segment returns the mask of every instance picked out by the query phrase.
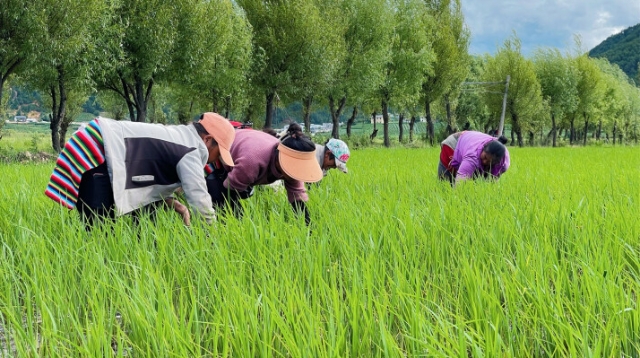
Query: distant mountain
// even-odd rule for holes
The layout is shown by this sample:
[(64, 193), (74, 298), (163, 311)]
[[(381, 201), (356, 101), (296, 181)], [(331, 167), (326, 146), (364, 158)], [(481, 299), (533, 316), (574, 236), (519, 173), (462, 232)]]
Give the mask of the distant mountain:
[(617, 64), (627, 75), (638, 83), (638, 65), (640, 62), (640, 24), (628, 28), (617, 34), (611, 36), (595, 47), (589, 52), (589, 56), (594, 57), (602, 57), (607, 58), (609, 62)]

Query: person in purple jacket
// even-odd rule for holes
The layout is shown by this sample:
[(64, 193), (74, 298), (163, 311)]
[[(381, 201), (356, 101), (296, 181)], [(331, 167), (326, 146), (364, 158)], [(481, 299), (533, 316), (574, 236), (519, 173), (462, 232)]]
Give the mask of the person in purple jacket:
[(282, 179), (287, 193), (288, 199), (294, 210), (304, 213), (306, 225), (310, 225), (310, 216), (306, 204), (308, 197), (304, 183), (312, 183), (323, 179), (323, 173), (316, 158), (316, 146), (308, 137), (303, 134), (302, 129), (298, 124), (294, 123), (289, 126), (286, 137), (282, 141), (272, 135), (262, 131), (247, 129), (237, 130), (230, 152), (236, 166), (230, 167), (223, 163), (214, 168), (212, 173), (207, 176), (207, 186), (214, 206), (223, 206), (228, 203), (235, 214), (240, 217), (243, 210), (238, 200), (247, 198), (252, 195), (254, 185), (266, 185)]
[(474, 179), (479, 177), (492, 178), (497, 179), (509, 168), (510, 162), (509, 153), (505, 145), (506, 139), (505, 137), (496, 138), (480, 132), (472, 131), (465, 131), (455, 133), (446, 138), (441, 144), (441, 148), (440, 159), (438, 167), (438, 177), (442, 180), (448, 180), (452, 185), (468, 179)]

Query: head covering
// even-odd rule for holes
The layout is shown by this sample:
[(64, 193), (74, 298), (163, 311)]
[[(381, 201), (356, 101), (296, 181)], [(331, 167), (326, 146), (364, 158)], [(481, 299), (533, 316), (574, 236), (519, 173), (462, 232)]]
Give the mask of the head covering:
[(216, 113), (211, 112), (207, 112), (203, 114), (202, 118), (199, 122), (218, 144), (223, 162), (228, 166), (235, 166), (230, 152), (230, 148), (235, 138), (235, 130), (231, 123), (224, 117)]
[(338, 139), (332, 138), (325, 144), (326, 148), (330, 150), (335, 157), (335, 161), (336, 167), (342, 171), (342, 172), (347, 173), (347, 169), (346, 164), (350, 156), (350, 152), (347, 144), (343, 141)]
[(323, 173), (317, 160), (316, 161), (315, 151), (305, 152), (294, 150), (280, 143), (277, 148), (279, 152), (279, 162), (282, 169), (287, 175), (297, 180), (308, 183), (319, 182), (323, 177)]

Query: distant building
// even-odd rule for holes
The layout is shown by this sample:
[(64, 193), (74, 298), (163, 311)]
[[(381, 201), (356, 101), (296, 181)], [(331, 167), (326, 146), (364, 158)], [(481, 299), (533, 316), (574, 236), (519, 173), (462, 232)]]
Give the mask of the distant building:
[(24, 123), (27, 122), (27, 117), (25, 116), (14, 116), (14, 122)]

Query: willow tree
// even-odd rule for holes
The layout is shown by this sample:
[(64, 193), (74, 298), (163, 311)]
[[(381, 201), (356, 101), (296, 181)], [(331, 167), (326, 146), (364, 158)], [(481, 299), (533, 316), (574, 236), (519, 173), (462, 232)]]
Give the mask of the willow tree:
[[(638, 90), (630, 84), (630, 80), (626, 74), (622, 71), (618, 65), (610, 63), (607, 59), (601, 58), (590, 59), (599, 70), (598, 82), (600, 86), (600, 91), (596, 93), (598, 97), (591, 113), (591, 116), (598, 120), (595, 130), (595, 136), (598, 140), (603, 126), (611, 128), (614, 145), (618, 137), (622, 143), (622, 137), (631, 125), (631, 121), (633, 110), (633, 100), (632, 93)], [(635, 91), (630, 91), (630, 89), (635, 89)]]
[(556, 148), (557, 142), (557, 135), (558, 121), (563, 119), (566, 113), (570, 113), (576, 110), (579, 102), (577, 85), (578, 83), (578, 73), (576, 68), (570, 58), (565, 57), (556, 49), (540, 49), (535, 52), (533, 59), (536, 74), (540, 83), (542, 95), (548, 106), (551, 120), (551, 126), (552, 146)]
[(175, 98), (180, 122), (185, 122), (191, 119), (194, 109), (200, 110), (204, 108), (209, 111), (220, 112), (228, 118), (233, 102), (241, 103), (248, 80), (248, 73), (251, 63), (251, 28), (241, 9), (230, 0), (223, 1), (203, 2), (198, 1), (192, 6), (182, 8), (182, 12), (176, 14), (177, 38), (170, 69), (172, 75), (168, 82), (173, 88), (172, 92)]
[(389, 130), (389, 105), (395, 102), (399, 104), (418, 100), (422, 83), (422, 76), (416, 74), (428, 73), (431, 69), (434, 56), (430, 40), (428, 28), (432, 25), (433, 20), (427, 8), (421, 0), (397, 0), (392, 2), (394, 25), (391, 40), (391, 54), (390, 59), (383, 68), (384, 80), (378, 91), (383, 118), (384, 145), (390, 147)]
[[(50, 125), (52, 146), (55, 151), (59, 152), (64, 144), (68, 122), (73, 119), (67, 114), (69, 97), (73, 98), (74, 102), (86, 100), (90, 91), (90, 73), (95, 64), (93, 55), (95, 42), (94, 38), (100, 23), (103, 14), (109, 10), (104, 1), (100, 0), (41, 0), (38, 4), (40, 11), (39, 24), (42, 28), (43, 40), (39, 45), (41, 49), (35, 55), (35, 60), (28, 70), (27, 82), (49, 96), (51, 111)], [(65, 126), (59, 126), (64, 122)]]
[(25, 64), (37, 53), (39, 44), (42, 43), (42, 26), (40, 25), (38, 0), (2, 0), (0, 7), (0, 131), (4, 124), (4, 103), (3, 98), (5, 85), (11, 76), (19, 72), (26, 67)]
[(148, 104), (155, 83), (169, 80), (177, 74), (171, 71), (179, 28), (177, 17), (193, 10), (197, 0), (177, 0), (169, 2), (161, 0), (120, 1), (117, 7), (110, 15), (110, 22), (104, 26), (97, 39), (98, 45), (103, 51), (104, 66), (95, 69), (94, 75), (99, 88), (115, 92), (126, 103), (131, 121), (146, 122)]
[(328, 103), (334, 129), (332, 133), (333, 138), (340, 138), (338, 129), (339, 119), (347, 105), (352, 106), (351, 116), (347, 122), (347, 136), (351, 135), (351, 127), (358, 113), (358, 105), (373, 97), (376, 90), (383, 82), (383, 67), (390, 59), (391, 52), (390, 43), (393, 26), (393, 17), (387, 15), (391, 12), (387, 0), (345, 0), (341, 2), (341, 10), (340, 14), (345, 26), (343, 35), (344, 53), (328, 90)]
[[(313, 0), (319, 10), (320, 20), (317, 24), (319, 32), (317, 36), (308, 37), (309, 52), (318, 51), (312, 55), (314, 70), (307, 73), (302, 80), (296, 97), (302, 101), (303, 119), (305, 130), (310, 133), (311, 115), (312, 108), (317, 99), (324, 99), (331, 84), (346, 54), (344, 35), (346, 24), (342, 8), (343, 0)], [(339, 123), (336, 119), (333, 123), (333, 131), (338, 137), (339, 129)]]
[(264, 127), (272, 127), (275, 110), (275, 101), (277, 96), (288, 100), (294, 99), (303, 94), (307, 76), (324, 71), (322, 67), (325, 62), (318, 60), (318, 56), (322, 56), (322, 47), (325, 27), (321, 11), (315, 2), (306, 0), (273, 1), (263, 0), (238, 0), (237, 2), (243, 9), (254, 31), (253, 42), (254, 52), (251, 75), (251, 84), (262, 94), (266, 104)]
[[(485, 82), (504, 81), (509, 75), (510, 77), (505, 117), (509, 115), (512, 131), (517, 137), (518, 145), (523, 147), (523, 129), (531, 130), (543, 106), (540, 84), (537, 79), (533, 63), (522, 55), (520, 41), (514, 34), (511, 38), (507, 39), (497, 52), (494, 57), (489, 57), (483, 77)], [(503, 102), (503, 96), (498, 96), (490, 92), (485, 92), (484, 99), (491, 113), (501, 113)]]
[[(427, 122), (427, 138), (432, 146), (434, 144), (434, 127), (431, 108), (433, 102), (446, 96), (449, 99), (456, 97), (459, 93), (460, 83), (466, 78), (469, 71), (470, 58), (468, 52), (470, 34), (464, 23), (460, 0), (429, 0), (425, 2), (434, 18), (435, 26), (423, 29), (429, 31), (428, 36), (432, 37), (432, 45), (435, 56), (431, 70), (423, 73), (423, 79), (421, 96)], [(449, 126), (453, 127), (450, 116), (448, 115)], [(445, 105), (449, 100), (444, 100)], [(447, 110), (448, 114), (452, 111)]]
[(579, 100), (578, 105), (574, 111), (569, 114), (570, 126), (570, 143), (573, 144), (577, 139), (577, 131), (575, 121), (580, 118), (584, 121), (584, 139), (583, 144), (586, 144), (587, 131), (590, 123), (590, 119), (596, 115), (602, 105), (601, 100), (604, 88), (602, 73), (593, 59), (589, 58), (587, 54), (583, 54), (574, 59), (574, 65), (576, 66), (578, 73), (577, 93)]
[[(465, 118), (470, 127), (474, 127), (487, 133), (491, 128), (491, 115), (481, 93), (479, 91), (483, 88), (470, 87), (461, 91), (459, 98), (459, 102), (455, 109), (456, 117), (461, 118)], [(467, 75), (466, 82), (481, 82), (483, 77), (487, 58), (479, 56), (472, 56), (470, 60), (469, 71)]]

